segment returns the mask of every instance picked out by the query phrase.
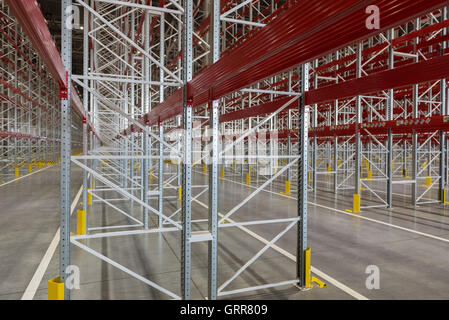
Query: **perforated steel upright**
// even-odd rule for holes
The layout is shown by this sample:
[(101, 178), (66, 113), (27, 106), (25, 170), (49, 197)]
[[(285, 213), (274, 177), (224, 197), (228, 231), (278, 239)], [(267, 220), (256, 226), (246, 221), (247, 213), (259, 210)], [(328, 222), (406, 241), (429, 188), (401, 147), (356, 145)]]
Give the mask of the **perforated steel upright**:
[(299, 155), (300, 159), (298, 162), (298, 185), (297, 183), (298, 192), (297, 205), (298, 215), (300, 219), (298, 222), (298, 232), (297, 255), (297, 277), (299, 281), (298, 284), (300, 287), (304, 287), (306, 282), (305, 257), (305, 251), (307, 248), (307, 205), (308, 187), (307, 183), (308, 175), (308, 145), (309, 107), (305, 103), (305, 94), (309, 89), (309, 64), (307, 63), (301, 65), (298, 71), (300, 78), (300, 92), (302, 95), (299, 100), (298, 128), (299, 132), (298, 136), (299, 140)]
[(183, 147), (182, 182), (182, 237), (181, 278), (181, 297), (186, 300), (190, 299), (191, 291), (191, 231), (191, 197), (192, 175), (192, 102), (188, 85), (188, 81), (192, 80), (193, 64), (193, 0), (183, 0), (184, 6), (182, 40), (183, 68), (182, 72), (183, 88)]
[[(218, 168), (219, 158), (218, 154), (219, 148), (219, 100), (212, 100), (209, 102), (210, 106), (209, 120), (211, 132), (211, 143), (212, 143), (210, 164), (208, 168), (209, 178), (209, 231), (212, 236), (212, 240), (208, 242), (208, 259), (209, 263), (208, 282), (208, 295), (210, 300), (215, 300), (217, 296), (217, 285), (218, 241)], [(211, 47), (212, 63), (215, 63), (220, 57), (220, 43), (219, 39), (220, 31), (220, 0), (214, 0), (210, 2), (211, 32)], [(212, 89), (210, 94), (213, 94)]]
[[(70, 99), (71, 91), (72, 46), (72, 32), (67, 23), (71, 18), (72, 10), (72, 0), (62, 0), (62, 20), (63, 22), (61, 26), (62, 32), (61, 55), (63, 63), (67, 73), (66, 82), (66, 96), (61, 95), (61, 205), (60, 228), (60, 266), (59, 270), (60, 274), (60, 278), (63, 283), (66, 279), (66, 269), (70, 264), (70, 220), (71, 198), (70, 188), (71, 184), (71, 103)], [(64, 285), (64, 300), (70, 300), (70, 290)]]

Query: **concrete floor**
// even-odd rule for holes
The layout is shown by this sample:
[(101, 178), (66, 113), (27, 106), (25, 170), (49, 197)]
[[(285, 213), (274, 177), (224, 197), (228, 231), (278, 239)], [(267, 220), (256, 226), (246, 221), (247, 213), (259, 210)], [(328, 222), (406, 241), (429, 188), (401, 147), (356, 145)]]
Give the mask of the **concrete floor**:
[[(24, 178), (0, 187), (0, 299), (20, 299), (38, 266), (56, 232), (59, 227), (60, 202), (60, 173), (59, 166), (51, 166)], [(73, 166), (72, 182), (72, 200), (82, 184), (82, 172)], [(59, 263), (54, 258), (48, 270), (56, 272)]]
[[(302, 292), (292, 286), (286, 286), (249, 292), (225, 297), (235, 299), (355, 299), (356, 295), (342, 285), (370, 299), (449, 299), (449, 277), (445, 273), (449, 263), (449, 220), (447, 209), (437, 204), (425, 205), (412, 209), (408, 189), (401, 185), (394, 185), (394, 208), (390, 210), (382, 209), (368, 209), (359, 214), (350, 214), (344, 210), (352, 207), (352, 191), (336, 194), (331, 191), (328, 177), (319, 182), (319, 192), (309, 194), (309, 244), (312, 249), (312, 266), (326, 275), (327, 287)], [(20, 299), (47, 249), (59, 225), (59, 167), (54, 167), (1, 187), (0, 204), (0, 299)], [(180, 232), (168, 232), (163, 234), (151, 234), (83, 240), (84, 244), (179, 295), (180, 279)], [(167, 299), (167, 296), (86, 252), (72, 245), (72, 264), (79, 266), (81, 273), (81, 289), (72, 291), (72, 299)], [(265, 245), (254, 236), (237, 228), (219, 228), (219, 284), (223, 283)], [(295, 279), (295, 263), (286, 255), (270, 249), (225, 289), (230, 290), (291, 279)], [(295, 195), (284, 196), (279, 193), (283, 187), (280, 182), (260, 193), (233, 215), (232, 220), (241, 221), (293, 217), (297, 215)], [(207, 243), (192, 244), (192, 299), (203, 299), (207, 294)], [(242, 184), (241, 175), (228, 175), (220, 181), (220, 194), (219, 211), (225, 214), (255, 189)], [(89, 227), (132, 223), (130, 219), (101, 203), (95, 202), (88, 212)], [(58, 274), (58, 251), (55, 252), (34, 299), (47, 299), (47, 280)], [(269, 241), (285, 227), (286, 223), (246, 227), (249, 231)], [(380, 290), (366, 289), (366, 267), (374, 264), (380, 268)], [(293, 227), (276, 245), (293, 255), (296, 248), (296, 233)], [(81, 170), (73, 166), (72, 199), (82, 184)], [(193, 202), (193, 219), (207, 218), (207, 209), (198, 202)], [(166, 200), (165, 205), (166, 214), (175, 211), (180, 205), (177, 200)], [(206, 184), (206, 177), (198, 171), (194, 176), (194, 184)], [(207, 229), (207, 223), (196, 223), (196, 230)], [(363, 205), (369, 204), (369, 197), (365, 191), (362, 197)], [(141, 209), (136, 205), (133, 216), (141, 218)], [(207, 194), (199, 197), (200, 202), (207, 204)], [(113, 203), (122, 208), (129, 208), (129, 204)], [(117, 198), (117, 194), (106, 194), (107, 197)], [(384, 189), (382, 185), (377, 185), (378, 190)], [(166, 194), (175, 195), (174, 190)], [(340, 283), (332, 283), (332, 278)]]

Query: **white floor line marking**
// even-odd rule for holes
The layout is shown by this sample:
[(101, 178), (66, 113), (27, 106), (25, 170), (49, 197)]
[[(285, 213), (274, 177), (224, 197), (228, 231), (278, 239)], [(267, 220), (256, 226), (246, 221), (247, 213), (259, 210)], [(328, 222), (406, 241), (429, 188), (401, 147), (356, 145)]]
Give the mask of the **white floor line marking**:
[[(411, 195), (404, 194), (392, 193), (392, 195), (395, 195), (400, 196), (406, 198), (411, 198)], [(373, 188), (373, 191), (381, 193), (387, 193), (386, 191), (378, 190), (374, 190)], [(435, 200), (437, 199), (425, 198), (421, 198), (424, 200)]]
[[(319, 277), (332, 284), (336, 287), (358, 300), (369, 300), (368, 298), (360, 294), (354, 290), (348, 287), (342, 283), (316, 268), (311, 265), (311, 272), (315, 274)], [(245, 227), (243, 226), (236, 226), (240, 229), (266, 245), (269, 241)], [(277, 244), (272, 244), (271, 248), (290, 259), (291, 260), (296, 263), (296, 257), (292, 254), (276, 245)], [(192, 200), (196, 202), (207, 209), (209, 207), (202, 202), (196, 199)], [(225, 219), (231, 223), (235, 223), (235, 221), (229, 218)], [(224, 217), (224, 214), (218, 213), (219, 216)]]
[[(60, 238), (60, 227), (58, 229), (41, 261), (24, 293), (21, 300), (33, 300), (35, 294), (41, 282), (43, 277), (54, 254), (58, 245)], [(71, 205), (71, 214), (73, 213), (80, 198), (83, 190), (83, 186), (81, 186)]]
[[(392, 195), (395, 195), (400, 196), (406, 198), (411, 198), (411, 195), (403, 194), (396, 193), (392, 192)], [(378, 190), (372, 189), (372, 191), (382, 193), (387, 193), (387, 192), (382, 190)], [(435, 200), (437, 199), (423, 198), (421, 199), (426, 200)], [(323, 182), (324, 186), (325, 187), (329, 187), (329, 184), (324, 184)]]
[[(395, 195), (400, 196), (406, 198), (411, 198), (411, 195), (403, 194), (396, 193), (392, 192), (392, 195)], [(377, 190), (371, 189), (375, 192), (384, 193), (388, 193), (385, 191), (381, 190)], [(435, 200), (437, 199), (423, 198), (421, 199), (426, 200)], [(328, 187), (330, 186), (327, 184), (323, 185), (325, 186), (322, 185), (322, 187)], [(350, 189), (346, 189), (344, 190), (348, 190)], [(331, 191), (330, 189), (329, 191)]]
[[(362, 216), (359, 214), (350, 213), (339, 209), (333, 208), (318, 204), (308, 201), (309, 204), (320, 207), (324, 208), (347, 215), (359, 218), (365, 220), (384, 225), (389, 226), (401, 230), (437, 240), (449, 243), (449, 239), (444, 238), (436, 236), (422, 232), (407, 228), (370, 218)], [(289, 198), (293, 200), (297, 200), (296, 198), (271, 191), (267, 190), (261, 190), (263, 191), (277, 195), (283, 197)], [(220, 179), (238, 184), (239, 184), (256, 189), (255, 187), (251, 186), (224, 178)]]
[(54, 166), (53, 164), (52, 166), (48, 166), (42, 169), (40, 169), (31, 173), (27, 174), (23, 176), (10, 181), (4, 183), (0, 185), (0, 187), (4, 186), (11, 183), (27, 177), (34, 174), (48, 169)]

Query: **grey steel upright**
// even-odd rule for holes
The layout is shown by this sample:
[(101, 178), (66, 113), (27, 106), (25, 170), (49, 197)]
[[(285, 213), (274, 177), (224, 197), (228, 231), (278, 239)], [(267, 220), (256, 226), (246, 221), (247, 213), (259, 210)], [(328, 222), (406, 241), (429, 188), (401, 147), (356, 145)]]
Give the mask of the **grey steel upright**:
[[(387, 198), (388, 208), (392, 208), (392, 203), (393, 199), (392, 197), (393, 175), (393, 170), (392, 166), (393, 156), (393, 139), (392, 135), (391, 128), (388, 129), (387, 147), (386, 164), (387, 186)], [(388, 92), (388, 96), (386, 108), (386, 120), (389, 121), (393, 120), (394, 96), (394, 90), (390, 89)], [(389, 56), (388, 61), (389, 69), (394, 69), (394, 50), (393, 46), (394, 34), (394, 29), (389, 30), (389, 39), (391, 43), (389, 50)]]
[(190, 291), (191, 279), (191, 245), (190, 241), (191, 235), (191, 185), (192, 145), (192, 102), (189, 97), (188, 82), (192, 79), (193, 31), (193, 0), (184, 0), (184, 11), (183, 20), (184, 26), (182, 36), (183, 72), (182, 70), (183, 80), (183, 127), (184, 131), (183, 136), (183, 148), (182, 185), (182, 238), (181, 249), (182, 253), (181, 262), (181, 297), (185, 300), (190, 299), (191, 289)]
[[(62, 25), (61, 23), (62, 32), (61, 53), (63, 64), (67, 73), (67, 97), (61, 99), (61, 205), (60, 228), (60, 263), (59, 272), (61, 281), (65, 283), (66, 277), (66, 269), (70, 264), (70, 211), (71, 205), (70, 200), (71, 164), (71, 105), (70, 100), (71, 94), (72, 40), (71, 31), (68, 27), (67, 22), (72, 13), (70, 9), (72, 4), (72, 0), (62, 0)], [(64, 300), (70, 300), (70, 290), (64, 285)]]
[(305, 103), (305, 94), (309, 89), (309, 64), (305, 63), (299, 67), (299, 75), (301, 83), (300, 92), (302, 95), (299, 99), (299, 109), (298, 118), (299, 136), (298, 147), (300, 160), (298, 162), (298, 202), (297, 207), (299, 219), (298, 226), (297, 257), (297, 277), (299, 281), (299, 287), (304, 287), (306, 278), (305, 267), (305, 251), (307, 248), (307, 205), (308, 185), (307, 181), (308, 175), (308, 164), (307, 160), (308, 156), (308, 142), (309, 110)]
[[(354, 189), (354, 194), (361, 196), (361, 169), (362, 153), (361, 136), (360, 132), (359, 125), (362, 121), (362, 114), (361, 97), (359, 94), (356, 98), (356, 126), (355, 149), (355, 164), (354, 184), (355, 182)], [(356, 55), (357, 53), (356, 64), (356, 78), (360, 78), (362, 69), (361, 70), (362, 62), (362, 45), (360, 42), (357, 46), (357, 50)]]
[[(88, 76), (89, 66), (89, 40), (88, 36), (89, 24), (89, 14), (87, 10), (84, 10), (84, 18), (83, 41), (83, 74), (86, 78)], [(89, 94), (87, 89), (89, 86), (89, 80), (85, 78), (84, 83), (86, 87), (83, 90), (83, 102), (85, 113), (85, 117), (83, 120), (83, 153), (86, 157), (88, 154), (88, 116)], [(87, 171), (83, 170), (83, 193), (82, 195), (83, 209), (85, 213), (85, 227), (87, 233), (87, 216), (87, 192), (88, 186), (87, 175)], [(84, 165), (87, 166), (88, 165), (87, 160), (84, 160)]]
[[(418, 187), (418, 141), (417, 132), (413, 129), (412, 138), (412, 178), (413, 182), (412, 187), (412, 203), (415, 207), (417, 205)], [(412, 118), (417, 118), (419, 113), (418, 111), (419, 103), (419, 87), (416, 83), (413, 87), (413, 96), (412, 100), (413, 104), (412, 114)], [(416, 55), (414, 62), (419, 62), (419, 55), (417, 51), (417, 48), (420, 41), (418, 36), (415, 40), (416, 40), (416, 46), (414, 52)], [(415, 31), (420, 30), (420, 19), (415, 19)]]
[(164, 192), (163, 194), (164, 176), (163, 178), (164, 172), (164, 162), (163, 158), (164, 152), (164, 146), (162, 142), (164, 139), (164, 128), (162, 124), (163, 123), (159, 123), (159, 136), (160, 140), (159, 145), (159, 161), (158, 165), (159, 169), (158, 178), (158, 193), (159, 191), (158, 200), (158, 209), (160, 214), (158, 218), (158, 227), (161, 228), (163, 227), (163, 221), (162, 217), (163, 209), (163, 198)]
[[(439, 173), (440, 177), (439, 186), (439, 201), (443, 203), (446, 201), (445, 196), (446, 178), (447, 174), (447, 170), (446, 161), (447, 163), (446, 154), (446, 145), (447, 141), (445, 132), (440, 130), (440, 152)], [(441, 102), (440, 115), (448, 115), (448, 105), (447, 88), (447, 84), (446, 79), (440, 79), (440, 88)], [(441, 21), (447, 20), (448, 9), (446, 7), (442, 9)], [(447, 47), (447, 42), (443, 42), (441, 46), (441, 55), (444, 55), (445, 51)], [(446, 28), (442, 30), (443, 36), (447, 35), (447, 30)]]
[[(208, 296), (209, 300), (215, 300), (217, 297), (217, 252), (218, 248), (217, 244), (218, 240), (218, 168), (219, 156), (218, 158), (219, 135), (219, 100), (210, 101), (210, 128), (212, 132), (211, 140), (212, 146), (212, 151), (210, 164), (208, 169), (209, 175), (209, 231), (212, 236), (212, 240), (208, 242), (208, 265), (209, 269), (208, 276)], [(210, 5), (211, 7), (211, 35), (212, 63), (215, 63), (220, 57), (220, 0), (213, 0)]]
[[(150, 87), (147, 82), (151, 80), (150, 60), (145, 54), (144, 61), (144, 77), (146, 82), (143, 86), (144, 93), (143, 94), (143, 98), (142, 113), (144, 114), (149, 112), (151, 103), (150, 100)], [(141, 171), (143, 188), (142, 189), (142, 200), (148, 205), (149, 197), (149, 171), (151, 163), (149, 159), (146, 158), (142, 160), (142, 164)], [(150, 27), (150, 15), (148, 11), (145, 12), (144, 29), (144, 51), (150, 54), (150, 41), (149, 37)], [(146, 156), (151, 155), (150, 146), (150, 138), (147, 132), (143, 132), (142, 146), (143, 148), (143, 155)], [(149, 212), (147, 207), (143, 207), (143, 214), (144, 228), (147, 229), (149, 228)]]

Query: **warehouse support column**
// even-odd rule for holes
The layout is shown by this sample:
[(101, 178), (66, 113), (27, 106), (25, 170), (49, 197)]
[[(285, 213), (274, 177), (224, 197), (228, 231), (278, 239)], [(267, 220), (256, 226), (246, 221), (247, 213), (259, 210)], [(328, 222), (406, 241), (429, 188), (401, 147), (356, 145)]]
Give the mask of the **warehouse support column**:
[[(135, 161), (133, 157), (135, 156), (135, 143), (134, 134), (132, 131), (129, 133), (130, 153), (132, 157), (130, 160), (129, 170), (130, 188), (131, 186), (130, 193), (135, 196), (135, 189), (134, 191), (135, 184), (134, 180), (135, 170)], [(129, 113), (132, 118), (135, 118), (135, 93), (136, 85), (133, 83), (129, 83), (129, 91), (130, 95), (129, 108)], [(130, 25), (131, 33), (131, 39), (135, 38), (135, 14), (134, 10), (131, 14), (131, 27)], [(131, 200), (129, 206), (130, 213), (134, 211), (134, 202), (135, 201)], [(131, 65), (135, 65), (135, 60), (134, 55), (130, 57)], [(135, 72), (134, 68), (131, 68), (131, 78), (135, 78)]]
[(180, 201), (182, 198), (182, 161), (178, 161), (177, 166), (177, 180), (179, 199)]
[[(356, 121), (355, 154), (355, 185), (353, 197), (353, 207), (352, 212), (356, 213), (360, 212), (361, 194), (361, 168), (362, 150), (360, 132), (360, 123), (362, 122), (361, 97), (358, 95), (356, 98)], [(361, 77), (362, 50), (362, 43), (358, 43), (357, 48), (356, 71), (356, 77), (359, 78)]]
[[(333, 179), (333, 185), (334, 193), (337, 193), (338, 183), (338, 138), (339, 137), (335, 136), (333, 142), (333, 172), (334, 170)], [(336, 100), (334, 102), (334, 125), (338, 125), (339, 123), (339, 112), (338, 108), (339, 102), (340, 101)], [(337, 62), (340, 57), (338, 50), (335, 54), (335, 58)], [(339, 84), (339, 80), (338, 77), (336, 77), (335, 84)], [(338, 73), (339, 66), (337, 64), (336, 68)]]
[[(13, 93), (12, 89), (8, 89), (8, 97), (14, 97), (14, 115), (13, 119), (14, 123), (13, 128), (14, 126), (14, 132), (18, 132), (19, 122), (18, 124), (19, 116), (18, 118), (19, 99), (18, 95), (14, 94)], [(18, 138), (14, 136), (13, 141), (14, 141), (13, 145), (15, 174), (16, 178), (19, 176), (19, 163), (18, 158), (19, 154), (18, 153), (20, 149), (18, 147)], [(19, 88), (18, 68), (14, 66), (14, 87)], [(16, 50), (14, 50), (14, 65), (17, 66), (19, 65), (19, 52)], [(14, 34), (18, 35), (19, 25), (15, 24), (14, 27)]]
[(63, 64), (66, 71), (66, 79), (65, 88), (60, 88), (61, 112), (61, 202), (60, 225), (59, 268), (59, 277), (49, 280), (48, 285), (48, 296), (49, 300), (70, 300), (70, 291), (65, 284), (67, 275), (66, 270), (70, 263), (70, 209), (71, 205), (70, 201), (71, 161), (71, 106), (70, 102), (71, 88), (71, 63), (72, 55), (71, 51), (72, 47), (71, 31), (66, 22), (72, 13), (71, 8), (72, 0), (62, 0), (62, 22), (61, 26), (62, 30), (61, 53)]
[[(87, 230), (87, 203), (88, 181), (87, 171), (83, 169), (83, 182), (82, 203), (82, 208), (83, 216), (84, 218), (82, 222), (86, 230)], [(88, 155), (88, 137), (87, 118), (86, 120), (87, 115), (87, 111), (85, 108), (85, 115), (82, 120), (83, 124), (83, 155), (86, 156)], [(84, 165), (87, 166), (87, 159), (84, 159), (83, 162)], [(85, 95), (83, 98), (86, 100), (86, 93), (84, 93)]]
[[(392, 197), (393, 175), (393, 140), (391, 128), (388, 129), (387, 147), (386, 164), (387, 186), (387, 200), (388, 208), (392, 208)], [(394, 94), (394, 89), (388, 90), (388, 95), (386, 109), (386, 120), (389, 121), (393, 120)], [(389, 31), (389, 38), (390, 42), (388, 64), (391, 71), (394, 67), (394, 57), (395, 55), (393, 46), (394, 34), (394, 28)]]
[[(210, 105), (209, 120), (211, 132), (211, 157), (208, 170), (209, 180), (209, 218), (208, 230), (212, 237), (212, 240), (208, 242), (208, 300), (216, 300), (217, 296), (217, 280), (218, 246), (218, 185), (219, 151), (219, 100), (213, 100), (213, 89), (211, 89), (209, 103)], [(210, 44), (212, 57), (211, 64), (219, 60), (220, 56), (220, 0), (213, 0), (210, 4), (210, 15), (211, 19), (210, 24)]]
[[(292, 167), (289, 167), (287, 170), (287, 179), (285, 182), (285, 189), (284, 194), (286, 195), (290, 195), (291, 188), (292, 172)], [(290, 157), (292, 154), (292, 148), (291, 137), (289, 133), (287, 140), (287, 155)], [(291, 130), (291, 115), (289, 112), (289, 130)], [(291, 161), (291, 158), (288, 158), (287, 161)]]
[(415, 130), (413, 130), (412, 137), (412, 181), (413, 179), (412, 187), (412, 191), (411, 195), (412, 199), (412, 203), (415, 207), (417, 203), (416, 199), (418, 192), (418, 183), (417, 179), (418, 179), (417, 173), (418, 167), (418, 153), (417, 151), (418, 147), (417, 134)]
[[(209, 231), (212, 236), (212, 240), (208, 242), (208, 264), (209, 268), (208, 277), (208, 296), (210, 300), (215, 300), (217, 297), (217, 257), (218, 247), (217, 243), (218, 237), (218, 167), (219, 156), (218, 158), (219, 149), (218, 145), (219, 141), (219, 100), (210, 101), (211, 105), (210, 120), (212, 133), (211, 142), (212, 143), (210, 164), (208, 169), (209, 181)], [(219, 9), (219, 0), (214, 0), (214, 8), (216, 5)], [(217, 40), (213, 40), (218, 42), (219, 36)]]
[[(225, 176), (225, 171), (226, 165), (224, 157), (223, 156), (225, 155), (222, 155), (221, 163), (220, 176), (222, 178), (226, 177)], [(225, 141), (224, 137), (221, 136), (219, 142), (221, 146), (221, 150), (224, 150), (225, 146), (224, 140)], [(255, 143), (257, 144), (257, 139)], [(254, 163), (257, 163), (257, 160), (255, 160), (256, 162)], [(257, 150), (257, 146), (255, 146), (256, 148)], [(223, 132), (222, 130), (221, 132)]]
[[(406, 178), (407, 176), (407, 143), (405, 140), (403, 143), (402, 157), (403, 165), (403, 171), (402, 169), (403, 177)], [(404, 105), (406, 105), (405, 103)]]
[[(445, 131), (440, 131), (440, 152), (439, 173), (440, 177), (439, 186), (439, 201), (444, 204), (446, 203), (446, 193), (445, 189), (447, 181), (446, 179), (447, 175), (447, 162), (446, 145), (447, 137)], [(446, 79), (442, 79), (440, 83), (441, 87), (441, 100), (442, 104), (441, 109), (441, 115), (448, 116), (448, 103), (447, 88)]]
[(391, 128), (388, 128), (387, 146), (387, 150), (388, 150), (386, 159), (387, 163), (387, 198), (388, 208), (392, 208), (392, 190), (393, 170), (392, 166), (393, 156), (393, 140)]
[[(338, 185), (338, 138), (339, 137), (335, 136), (333, 142), (333, 148), (334, 146), (333, 155), (333, 172), (334, 170), (333, 177), (333, 187), (335, 195), (337, 193)], [(337, 104), (336, 102), (336, 108), (338, 108)]]
[(308, 260), (306, 259), (307, 255), (307, 218), (308, 170), (308, 138), (309, 116), (309, 107), (305, 105), (305, 94), (309, 89), (309, 64), (300, 65), (299, 74), (301, 82), (301, 91), (302, 96), (299, 99), (299, 112), (298, 116), (299, 136), (298, 146), (299, 146), (298, 176), (298, 201), (297, 206), (299, 219), (298, 224), (297, 261), (297, 277), (299, 281), (298, 285), (301, 288), (306, 288), (307, 284), (310, 283), (310, 269), (306, 269)]
[(193, 102), (188, 89), (189, 83), (192, 79), (193, 45), (193, 0), (183, 0), (184, 8), (182, 38), (182, 53), (183, 57), (182, 61), (183, 65), (182, 73), (183, 79), (183, 135), (184, 151), (182, 167), (183, 171), (182, 180), (182, 222), (181, 265), (181, 297), (185, 300), (190, 299), (191, 291), (191, 244), (190, 240), (191, 236), (191, 185), (192, 145), (192, 110)]
[(440, 155), (439, 172), (440, 176), (439, 189), (439, 201), (444, 204), (446, 201), (445, 187), (446, 183), (445, 179), (446, 177), (446, 161), (445, 157), (446, 151), (445, 145), (446, 141), (446, 137), (444, 132), (440, 130)]
[[(89, 86), (89, 80), (84, 78), (83, 99), (83, 103), (85, 115), (83, 119), (83, 152), (84, 156), (88, 156), (88, 116), (89, 94), (88, 88)], [(88, 10), (84, 10), (84, 17), (83, 40), (83, 74), (86, 78), (88, 76), (89, 66), (89, 42), (88, 33), (89, 27)], [(84, 222), (85, 230), (87, 230), (87, 206), (88, 178), (87, 171), (83, 169), (83, 189), (82, 200), (84, 215)], [(88, 163), (87, 159), (83, 160), (83, 164), (87, 167)]]
[[(417, 134), (415, 130), (413, 130), (412, 137), (412, 181), (413, 179), (411, 196), (413, 205), (416, 206), (417, 202), (416, 200), (418, 193), (418, 173), (417, 175), (418, 169), (418, 139)], [(415, 120), (418, 116), (419, 98), (419, 87), (416, 83), (413, 87), (412, 96), (413, 94), (412, 101), (413, 105), (412, 116)], [(420, 29), (420, 19), (415, 19), (415, 29), (418, 30)], [(414, 62), (419, 62), (419, 55), (417, 52), (417, 46), (415, 46), (415, 50), (414, 54), (416, 55)], [(420, 39), (418, 36), (415, 40), (418, 46)]]
[(312, 151), (312, 187), (314, 194), (316, 194), (317, 182), (317, 172), (316, 174), (317, 166), (317, 137), (315, 132), (313, 136)]
[[(159, 139), (160, 137), (159, 146), (159, 198), (158, 209), (160, 214), (158, 221), (159, 228), (163, 228), (163, 221), (162, 217), (163, 209), (163, 198), (164, 170), (164, 162), (163, 158), (164, 152), (164, 146), (162, 142), (164, 139), (164, 128), (162, 124), (163, 123), (159, 123)], [(160, 16), (160, 29), (159, 27), (160, 44), (159, 57), (161, 65), (165, 65), (165, 15), (162, 13)], [(164, 85), (162, 84), (164, 81), (164, 70), (160, 67), (160, 80), (161, 84), (159, 88), (159, 101), (161, 104), (164, 100)]]
[(159, 136), (160, 140), (159, 145), (159, 165), (158, 186), (159, 195), (158, 200), (158, 209), (160, 214), (158, 218), (158, 224), (159, 228), (163, 228), (163, 221), (162, 217), (163, 209), (163, 191), (164, 177), (163, 179), (164, 167), (163, 169), (164, 163), (163, 156), (164, 150), (164, 146), (162, 142), (164, 139), (164, 129), (162, 123), (159, 123)]
[[(439, 201), (444, 204), (446, 201), (445, 187), (446, 185), (446, 170), (447, 172), (446, 163), (446, 135), (444, 131), (440, 131), (440, 152), (439, 173), (440, 177), (439, 186)], [(443, 115), (448, 115), (448, 107), (447, 86), (446, 79), (441, 79), (440, 82), (441, 107), (440, 114)], [(445, 21), (447, 18), (448, 9), (446, 7), (442, 9), (442, 13), (441, 20)], [(441, 55), (444, 55), (445, 51), (447, 47), (447, 42), (444, 41), (441, 46)], [(447, 35), (447, 29), (445, 28), (442, 30), (443, 36)]]
[[(94, 139), (93, 130), (95, 126), (96, 122), (94, 115), (96, 111), (96, 98), (94, 94), (90, 94), (89, 99), (90, 102), (91, 122), (92, 127), (89, 130), (89, 151), (93, 151), (95, 147), (94, 143)], [(90, 59), (89, 63), (91, 70), (94, 70), (95, 61), (94, 54), (94, 49), (89, 52)], [(88, 176), (88, 190), (92, 188), (93, 175)], [(92, 195), (89, 193), (87, 193), (87, 204), (92, 206)], [(89, 28), (92, 28), (93, 24), (92, 18), (89, 22)], [(94, 165), (94, 160), (90, 160), (90, 165), (93, 169)], [(93, 83), (91, 81), (90, 85), (93, 87)], [(94, 44), (94, 48), (96, 47)]]
[[(246, 167), (247, 173), (252, 174), (252, 164), (253, 159), (250, 158), (250, 155), (252, 155), (253, 149), (253, 136), (251, 135), (245, 139), (247, 142), (247, 153), (246, 153), (248, 156)], [(249, 118), (248, 121), (248, 130), (251, 130), (251, 118)], [(250, 95), (251, 97), (251, 92)]]
[[(151, 80), (150, 69), (150, 60), (146, 54), (143, 59), (144, 69), (144, 75), (146, 83), (143, 86), (144, 91), (143, 96), (143, 114), (149, 113), (150, 109), (150, 87), (147, 83)], [(143, 193), (142, 201), (148, 204), (149, 196), (148, 197), (149, 187), (149, 173), (150, 159), (144, 158), (142, 162), (142, 168), (141, 172), (143, 188), (142, 187)], [(146, 53), (151, 54), (150, 49), (150, 41), (149, 37), (150, 27), (150, 15), (147, 10), (145, 14), (144, 27), (144, 34), (143, 32), (144, 40), (144, 49)], [(151, 155), (150, 150), (150, 138), (148, 132), (143, 132), (143, 155), (146, 156)], [(144, 228), (147, 229), (149, 228), (149, 211), (147, 207), (143, 207), (143, 216)]]
[[(317, 180), (317, 140), (316, 133), (313, 134), (312, 145), (312, 187), (314, 194), (316, 194)], [(313, 63), (314, 71), (313, 88), (316, 89), (318, 88), (318, 74), (316, 70), (318, 66), (318, 61), (316, 58)], [(318, 105), (314, 103), (313, 107), (313, 111), (312, 126), (315, 127), (318, 125)]]

